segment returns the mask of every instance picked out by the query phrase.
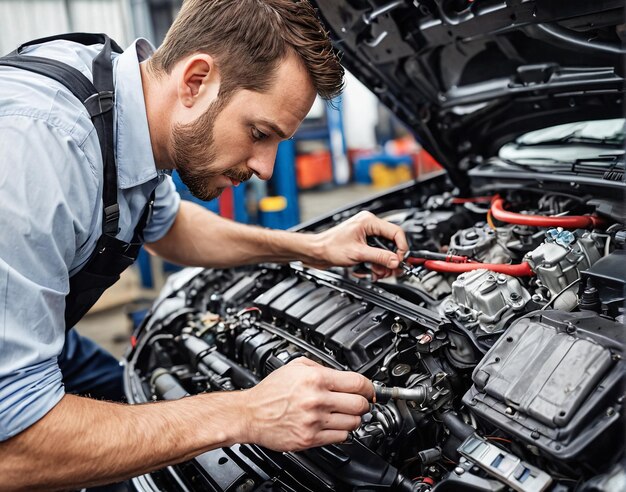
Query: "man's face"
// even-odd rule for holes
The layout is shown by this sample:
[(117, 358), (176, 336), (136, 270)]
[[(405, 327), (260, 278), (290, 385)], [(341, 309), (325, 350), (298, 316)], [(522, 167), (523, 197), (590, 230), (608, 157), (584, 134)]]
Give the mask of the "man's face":
[(254, 174), (265, 180), (271, 178), (278, 144), (281, 140), (291, 137), (310, 109), (315, 97), (315, 91), (306, 70), (293, 55), (280, 62), (273, 84), (267, 92), (262, 93), (246, 90), (238, 90), (226, 100), (219, 97), (211, 102), (207, 110), (195, 120), (185, 124), (175, 124), (172, 130), (171, 158), (183, 182), (194, 196), (202, 200), (210, 200), (219, 196), (225, 188), (247, 180)]

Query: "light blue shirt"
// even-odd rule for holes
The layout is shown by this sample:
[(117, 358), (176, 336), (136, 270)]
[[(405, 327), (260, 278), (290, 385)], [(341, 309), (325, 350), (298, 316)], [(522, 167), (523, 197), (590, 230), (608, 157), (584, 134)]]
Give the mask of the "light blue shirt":
[[(69, 276), (78, 271), (89, 258), (101, 233), (103, 167), (98, 137), (85, 108), (64, 86), (51, 79), (20, 69), (0, 67), (0, 441), (8, 439), (36, 422), (55, 406), (64, 394), (62, 375), (57, 363), (65, 338), (65, 297), (69, 290)], [(139, 39), (114, 60), (115, 100), (115, 137), (121, 230), (117, 237), (129, 242), (151, 192), (157, 189), (153, 215), (144, 232), (146, 242), (157, 241), (168, 231), (174, 220), (180, 201), (170, 177), (156, 169), (152, 151), (138, 63), (149, 57), (153, 50), (146, 40)], [(57, 41), (25, 49), (25, 53), (57, 59), (76, 68), (91, 80), (91, 63), (101, 46), (86, 47), (69, 41)]]

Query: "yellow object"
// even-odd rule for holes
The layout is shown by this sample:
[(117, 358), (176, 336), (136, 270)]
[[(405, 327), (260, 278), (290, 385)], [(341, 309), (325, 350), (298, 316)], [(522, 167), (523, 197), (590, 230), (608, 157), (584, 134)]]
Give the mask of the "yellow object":
[(279, 212), (285, 210), (287, 207), (287, 199), (283, 196), (269, 196), (262, 198), (259, 202), (259, 210), (262, 212)]
[(488, 210), (486, 217), (487, 222), (491, 229), (492, 229), (495, 231), (497, 230), (495, 225), (491, 214), (491, 210)]
[(401, 165), (396, 167), (395, 172), (396, 179), (398, 184), (408, 181), (412, 179), (412, 174), (410, 166), (406, 165)]
[(408, 165), (399, 165), (395, 167), (389, 167), (381, 163), (377, 163), (370, 166), (370, 178), (371, 176), (373, 186), (379, 188), (385, 188), (393, 186), (412, 179), (411, 170)]

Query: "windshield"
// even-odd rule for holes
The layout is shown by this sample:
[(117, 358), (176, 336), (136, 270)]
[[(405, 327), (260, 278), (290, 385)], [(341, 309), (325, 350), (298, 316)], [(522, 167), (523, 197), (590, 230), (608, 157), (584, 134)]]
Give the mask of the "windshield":
[(526, 166), (561, 167), (564, 163), (570, 165), (583, 161), (601, 163), (623, 161), (624, 150), (625, 118), (587, 121), (560, 125), (530, 132), (522, 135), (512, 142), (506, 144), (499, 149), (498, 156), (501, 161)]
[(554, 143), (593, 143), (617, 145), (624, 146), (624, 129), (625, 121), (622, 117), (617, 119), (586, 121), (559, 125), (527, 133), (517, 138), (513, 144), (519, 146), (544, 145)]

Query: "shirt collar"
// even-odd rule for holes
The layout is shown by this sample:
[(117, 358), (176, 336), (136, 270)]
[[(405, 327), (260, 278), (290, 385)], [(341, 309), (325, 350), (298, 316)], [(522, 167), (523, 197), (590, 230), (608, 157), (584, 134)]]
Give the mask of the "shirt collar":
[(114, 77), (116, 97), (115, 101), (116, 145), (116, 155), (118, 182), (118, 188), (125, 189), (142, 184), (158, 176), (161, 172), (157, 171), (152, 150), (139, 63), (147, 59), (154, 52), (154, 48), (147, 40), (140, 38), (114, 60)]

